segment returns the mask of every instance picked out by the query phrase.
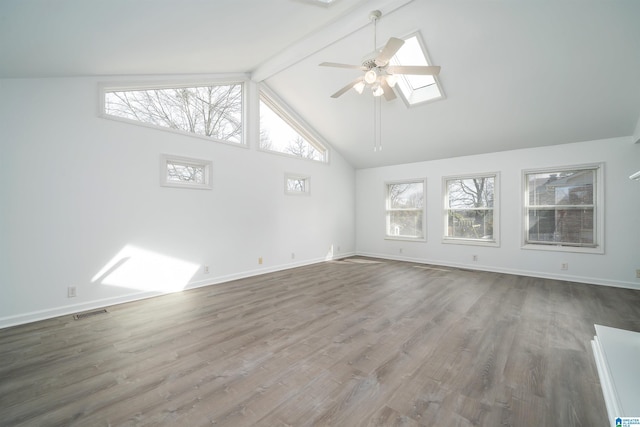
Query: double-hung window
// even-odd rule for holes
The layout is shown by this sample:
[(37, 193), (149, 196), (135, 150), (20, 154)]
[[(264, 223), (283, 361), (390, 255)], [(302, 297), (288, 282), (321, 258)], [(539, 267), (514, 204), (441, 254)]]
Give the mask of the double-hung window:
[(448, 177), (443, 178), (444, 190), (445, 216), (445, 224), (444, 243), (451, 243), (476, 244), (495, 246), (499, 245), (498, 234), (499, 229), (498, 225), (499, 213), (497, 208), (498, 204), (498, 173), (480, 175)]
[(552, 169), (524, 171), (523, 179), (524, 189), (524, 247), (528, 248), (585, 252), (603, 253), (603, 191), (602, 164), (595, 164)]
[(386, 238), (393, 239), (420, 240), (425, 240), (424, 220), (424, 207), (426, 184), (425, 179), (416, 180), (386, 183)]

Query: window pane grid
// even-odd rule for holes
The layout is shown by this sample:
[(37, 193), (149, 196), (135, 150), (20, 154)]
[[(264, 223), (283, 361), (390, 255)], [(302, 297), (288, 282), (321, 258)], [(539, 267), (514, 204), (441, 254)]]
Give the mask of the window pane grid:
[(480, 242), (490, 244), (497, 244), (497, 238), (494, 234), (494, 207), (496, 195), (495, 191), (497, 175), (484, 175), (444, 179), (445, 197), (444, 203), (445, 209), (445, 226), (444, 237), (445, 241), (463, 243), (467, 241)]
[(423, 207), (424, 203), (424, 194), (425, 186), (424, 181), (414, 181), (412, 182), (390, 183), (386, 186), (387, 191), (386, 210), (386, 236), (391, 238), (424, 239), (424, 226), (423, 221), (424, 211)]
[(582, 169), (578, 168), (563, 170), (525, 173), (526, 196), (525, 201), (525, 221), (526, 225), (525, 244), (532, 244), (548, 246), (560, 246), (593, 248), (598, 247), (597, 226), (596, 182), (598, 168), (589, 167)]

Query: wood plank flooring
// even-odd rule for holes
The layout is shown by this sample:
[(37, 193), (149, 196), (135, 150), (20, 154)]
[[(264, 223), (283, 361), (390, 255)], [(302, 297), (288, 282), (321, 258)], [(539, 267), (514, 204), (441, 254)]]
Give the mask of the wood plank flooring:
[(596, 323), (640, 332), (640, 291), (492, 273), (426, 266), (403, 262), (352, 258), (323, 263), (107, 308), (110, 313), (80, 320), (68, 316), (0, 330), (0, 426), (133, 426), (172, 425), (261, 426), (607, 426), (606, 411), (590, 346)]

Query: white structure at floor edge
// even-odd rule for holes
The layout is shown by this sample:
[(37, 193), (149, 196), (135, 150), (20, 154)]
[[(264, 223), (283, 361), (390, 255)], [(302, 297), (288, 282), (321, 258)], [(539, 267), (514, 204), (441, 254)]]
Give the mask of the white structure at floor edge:
[(595, 325), (596, 334), (591, 342), (607, 410), (609, 423), (612, 427), (616, 427), (615, 418), (640, 417), (640, 333), (613, 328), (599, 325)]

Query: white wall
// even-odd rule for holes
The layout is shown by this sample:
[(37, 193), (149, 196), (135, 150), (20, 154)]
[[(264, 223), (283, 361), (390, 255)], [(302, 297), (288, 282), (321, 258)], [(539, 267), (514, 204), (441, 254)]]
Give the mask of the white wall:
[[(105, 119), (97, 117), (98, 78), (67, 78), (63, 79), (0, 79), (0, 204), (0, 327), (140, 298), (169, 290), (159, 285), (178, 285), (172, 289), (203, 285), (346, 255), (355, 251), (354, 210), (355, 170), (333, 151), (330, 165), (259, 152), (251, 139), (247, 149)], [(212, 159), (214, 171), (213, 191), (159, 187), (159, 153)], [(285, 172), (311, 176), (311, 197), (285, 196), (283, 188)], [(77, 286), (76, 298), (67, 298), (67, 286)], [(202, 266), (210, 265), (210, 274), (204, 274)], [(264, 264), (258, 265), (258, 257), (263, 257)]]
[[(628, 179), (630, 174), (640, 169), (640, 144), (633, 144), (632, 137), (620, 138), (456, 158), (361, 170), (356, 171), (356, 250), (358, 254), (451, 266), (552, 278), (640, 289), (640, 279), (636, 278), (636, 270), (640, 268), (640, 183)], [(522, 200), (521, 177), (523, 169), (581, 164), (605, 161), (605, 255), (585, 254), (521, 249)], [(498, 248), (445, 244), (441, 243), (443, 231), (443, 210), (442, 177), (469, 173), (500, 172), (500, 222), (501, 244)], [(426, 213), (427, 217), (427, 242), (385, 240), (384, 183), (387, 181), (427, 177)], [(569, 270), (563, 271), (559, 268), (564, 261), (569, 264)], [(474, 254), (478, 256), (478, 262), (471, 261)]]

